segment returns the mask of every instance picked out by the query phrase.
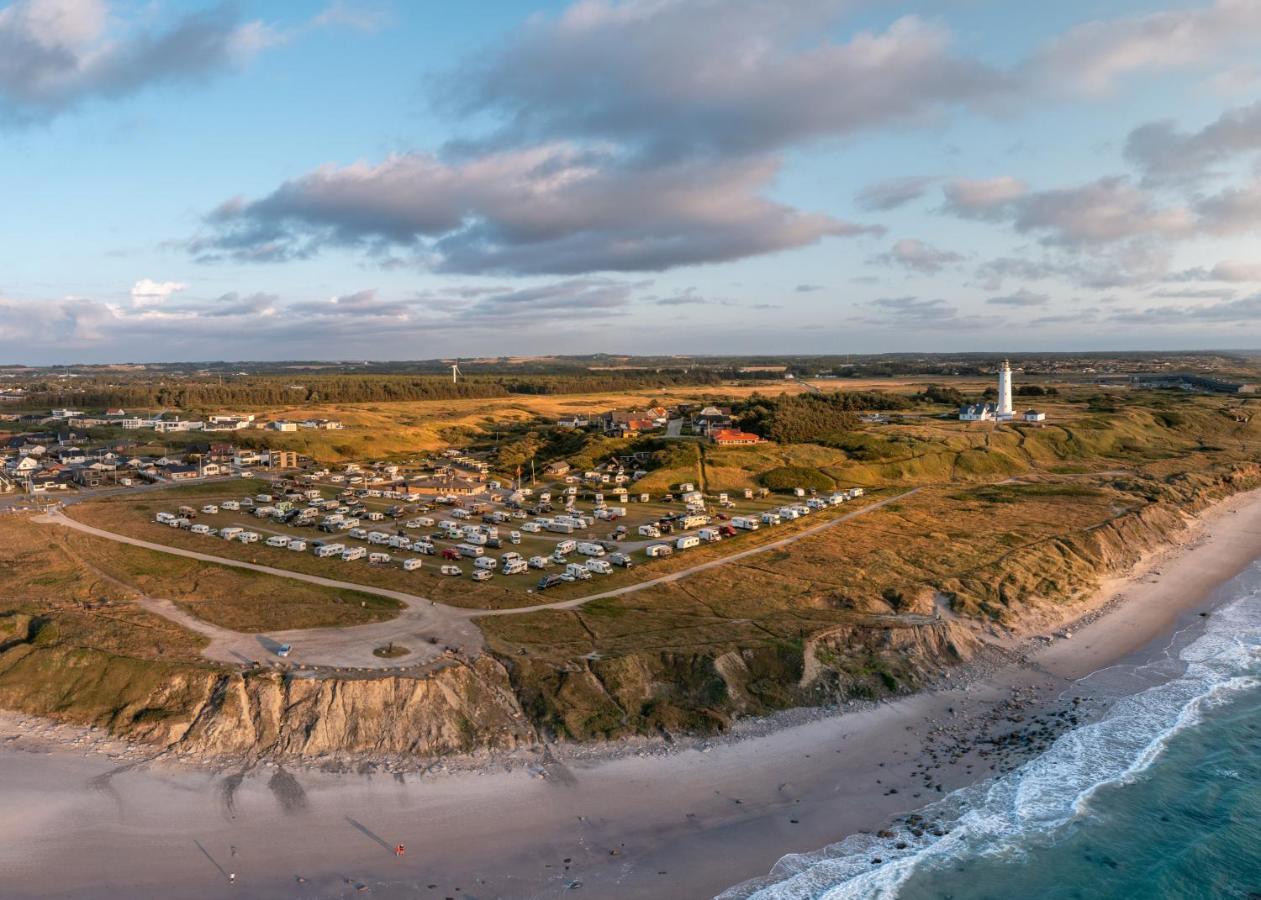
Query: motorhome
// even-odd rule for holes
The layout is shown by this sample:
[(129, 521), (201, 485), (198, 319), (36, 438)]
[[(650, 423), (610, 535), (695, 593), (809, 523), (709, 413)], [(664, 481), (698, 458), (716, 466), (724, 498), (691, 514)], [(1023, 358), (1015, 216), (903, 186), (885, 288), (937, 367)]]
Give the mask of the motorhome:
[(577, 542), (572, 540), (564, 540), (556, 543), (555, 550), (557, 553), (566, 554), (574, 552), (578, 546)]
[(477, 569), (472, 574), (472, 579), (479, 582), (492, 580), (493, 572), (488, 569)]
[(605, 575), (611, 574), (612, 569), (608, 561), (601, 559), (587, 559), (584, 564), (588, 571), (598, 574)]
[(742, 517), (738, 516), (732, 518), (731, 525), (737, 528), (748, 531), (755, 531), (759, 529), (760, 524), (757, 518), (752, 516)]
[(589, 580), (591, 577), (591, 572), (582, 564), (575, 564), (571, 563), (566, 566), (565, 575), (570, 576), (578, 580)]
[(462, 570), (459, 566), (447, 564), (449, 565), (442, 565), (440, 569), (440, 573), (445, 576), (455, 576), (457, 577), (462, 575)]
[(768, 511), (761, 514), (761, 523), (768, 525), (777, 525), (781, 524), (781, 517), (777, 512)]
[(498, 567), (499, 563), (494, 557), (482, 556), (474, 560), (473, 564), (476, 569), (487, 570), (492, 571)]
[(315, 549), (315, 556), (321, 558), (326, 558), (339, 555), (345, 551), (344, 545), (336, 543), (321, 545)]
[(243, 531), (235, 537), (240, 543), (250, 544), (259, 542), (262, 536), (257, 533), (250, 531)]
[(244, 529), (236, 526), (229, 526), (220, 530), (219, 537), (225, 540), (232, 540), (244, 531)]
[(307, 542), (302, 539), (291, 539), (286, 548), (291, 551), (304, 552), (307, 547)]
[(219, 511), (219, 506), (212, 504), (207, 504), (200, 509), (203, 514), (217, 514)]
[(531, 556), (527, 564), (532, 568), (541, 569), (547, 568), (550, 564), (550, 560), (545, 556)]
[(528, 565), (526, 561), (519, 558), (510, 560), (505, 558), (502, 562), (501, 567), (502, 573), (506, 575), (514, 575), (526, 573), (528, 569)]
[(205, 535), (209, 534), (210, 526), (205, 524), (196, 524), (191, 526), (190, 532), (194, 534)]
[(699, 539), (704, 542), (718, 542), (721, 538), (721, 534), (717, 528), (703, 528), (698, 533)]
[(653, 538), (657, 538), (661, 537), (661, 531), (656, 525), (650, 524), (646, 524), (638, 527), (637, 531), (640, 536)]
[(652, 544), (645, 548), (646, 555), (650, 558), (659, 558), (671, 555), (673, 548), (667, 544)]
[(605, 555), (605, 551), (603, 547), (595, 543), (584, 542), (576, 544), (576, 550), (579, 554), (590, 557), (601, 557)]
[(462, 556), (476, 559), (484, 556), (484, 547), (467, 543), (462, 543), (455, 548)]
[(390, 554), (383, 552), (376, 552), (369, 554), (368, 559), (369, 563), (379, 565), (388, 563), (391, 558)]

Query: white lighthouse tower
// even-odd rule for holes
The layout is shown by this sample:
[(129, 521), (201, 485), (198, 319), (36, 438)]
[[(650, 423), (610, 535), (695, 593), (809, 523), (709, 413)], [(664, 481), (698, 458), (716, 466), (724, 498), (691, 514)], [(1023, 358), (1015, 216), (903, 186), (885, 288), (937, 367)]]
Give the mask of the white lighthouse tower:
[(1012, 372), (1008, 361), (1004, 360), (999, 370), (998, 397), (997, 408), (995, 412), (995, 417), (1000, 420), (1014, 418), (1014, 411), (1012, 399)]

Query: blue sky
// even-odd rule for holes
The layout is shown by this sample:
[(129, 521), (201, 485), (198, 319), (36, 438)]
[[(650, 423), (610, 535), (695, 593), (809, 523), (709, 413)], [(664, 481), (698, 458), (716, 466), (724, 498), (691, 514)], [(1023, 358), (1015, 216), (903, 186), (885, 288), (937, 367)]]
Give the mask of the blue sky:
[(247, 2), (222, 6), (187, 0), (20, 0), (0, 7), (0, 363), (226, 359), (385, 359), (559, 353), (739, 353), (1256, 347), (1261, 336), (1261, 0), (1023, 4), (968, 0), (903, 5), (845, 0), (589, 0), (571, 3)]

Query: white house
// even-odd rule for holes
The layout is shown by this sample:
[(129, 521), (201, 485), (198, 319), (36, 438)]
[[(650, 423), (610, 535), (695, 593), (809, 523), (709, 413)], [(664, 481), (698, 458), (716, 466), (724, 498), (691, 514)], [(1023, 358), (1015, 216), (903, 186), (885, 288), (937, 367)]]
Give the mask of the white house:
[(1029, 409), (1023, 413), (1022, 417), (1025, 422), (1036, 423), (1040, 423), (1046, 421), (1046, 414), (1040, 411)]
[(959, 420), (964, 421), (974, 422), (977, 421), (991, 421), (995, 419), (996, 408), (994, 404), (975, 404), (962, 407), (959, 411)]

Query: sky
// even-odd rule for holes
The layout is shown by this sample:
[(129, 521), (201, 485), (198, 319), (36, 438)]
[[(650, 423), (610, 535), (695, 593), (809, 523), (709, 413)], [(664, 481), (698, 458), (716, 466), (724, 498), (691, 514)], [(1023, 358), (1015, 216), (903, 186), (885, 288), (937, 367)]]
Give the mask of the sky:
[(1261, 0), (1020, 3), (960, 0), (900, 4), (858, 0), (476, 0), (284, 0), (218, 4), (189, 0), (0, 0), (0, 364), (286, 359), (377, 360), (588, 353), (733, 354), (1255, 348), (1261, 340)]

